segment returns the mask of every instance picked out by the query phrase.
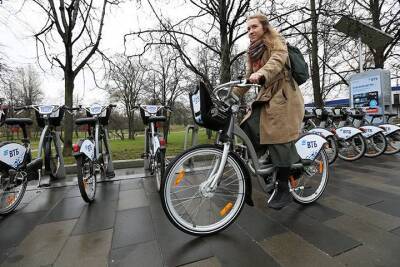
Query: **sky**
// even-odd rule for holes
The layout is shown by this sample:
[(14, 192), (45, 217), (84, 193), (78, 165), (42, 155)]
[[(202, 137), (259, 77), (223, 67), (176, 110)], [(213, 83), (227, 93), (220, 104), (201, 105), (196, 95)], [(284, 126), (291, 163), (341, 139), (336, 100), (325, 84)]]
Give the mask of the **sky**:
[[(33, 36), (33, 32), (37, 32), (44, 23), (45, 18), (43, 14), (33, 2), (27, 1), (24, 6), (22, 0), (3, 0), (3, 4), (0, 7), (0, 39), (1, 49), (7, 58), (7, 64), (13, 67), (21, 67), (29, 64), (33, 64), (39, 73), (41, 78), (41, 87), (44, 93), (43, 103), (63, 104), (64, 94), (64, 84), (63, 75), (61, 69), (57, 67), (50, 68), (50, 65), (43, 60), (40, 61), (44, 71), (39, 68), (36, 59), (36, 44)], [(140, 8), (135, 1), (128, 1), (115, 8), (107, 10), (103, 32), (103, 37), (100, 44), (100, 49), (105, 52), (107, 56), (111, 56), (116, 53), (124, 53), (124, 45), (123, 36), (129, 32), (150, 26), (156, 22), (152, 17), (149, 8), (145, 5)], [(102, 90), (97, 88), (93, 80), (93, 76), (89, 70), (85, 70), (79, 74), (75, 81), (75, 85), (74, 94), (81, 100), (83, 104), (88, 104), (96, 102), (104, 104), (108, 104), (109, 99), (107, 93)], [(159, 7), (166, 15), (173, 14), (178, 14), (183, 17), (193, 12), (182, 7), (174, 5), (171, 9), (172, 4), (166, 1), (164, 6)], [(101, 68), (101, 64), (98, 64), (98, 68)], [(129, 44), (134, 45), (134, 41)], [(101, 77), (100, 73), (97, 77)]]

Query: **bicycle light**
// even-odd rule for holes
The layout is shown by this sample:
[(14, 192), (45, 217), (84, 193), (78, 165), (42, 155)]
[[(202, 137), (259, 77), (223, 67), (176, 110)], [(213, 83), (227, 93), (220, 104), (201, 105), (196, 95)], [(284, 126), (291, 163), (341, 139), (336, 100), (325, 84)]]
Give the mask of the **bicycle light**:
[(159, 141), (161, 147), (165, 147), (166, 143), (166, 141), (162, 136), (161, 138), (160, 136)]
[(73, 152), (75, 152), (75, 153), (80, 151), (80, 148), (78, 144), (73, 144), (72, 149), (73, 147)]

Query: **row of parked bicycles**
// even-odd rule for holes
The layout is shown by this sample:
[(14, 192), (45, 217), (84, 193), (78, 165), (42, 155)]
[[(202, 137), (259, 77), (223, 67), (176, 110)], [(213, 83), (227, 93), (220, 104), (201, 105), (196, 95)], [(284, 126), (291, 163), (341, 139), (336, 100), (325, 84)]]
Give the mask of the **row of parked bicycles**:
[[(167, 119), (163, 116), (158, 116), (158, 110), (167, 107), (143, 105), (139, 107), (144, 123), (148, 125), (145, 132), (145, 167), (155, 176), (164, 212), (172, 224), (185, 233), (201, 236), (215, 234), (225, 229), (237, 219), (245, 204), (253, 207), (252, 190), (254, 181), (258, 182), (269, 202), (277, 191), (277, 169), (270, 161), (268, 150), (262, 157), (258, 157), (249, 138), (238, 124), (238, 116), (248, 108), (241, 105), (241, 100), (232, 92), (235, 87), (252, 88), (261, 88), (256, 84), (250, 84), (245, 80), (238, 80), (222, 84), (213, 89), (209, 88), (201, 82), (189, 96), (194, 121), (198, 125), (218, 132), (215, 143), (191, 147), (178, 155), (165, 166), (165, 142), (156, 129), (156, 123)], [(376, 157), (384, 153), (393, 154), (400, 151), (400, 127), (386, 122), (378, 125), (372, 125), (377, 115), (370, 116), (371, 122), (361, 110), (345, 108), (314, 109), (304, 117), (303, 132), (295, 143), (296, 148), (301, 160), (291, 165), (291, 173), (288, 185), (295, 201), (303, 205), (314, 203), (323, 193), (329, 181), (329, 166), (339, 157), (344, 160), (353, 161), (365, 156)], [(78, 185), (83, 198), (89, 203), (95, 199), (97, 179), (114, 176), (107, 130), (108, 117), (113, 106), (93, 105), (85, 110), (88, 117), (76, 119), (76, 125), (88, 125), (89, 136), (72, 145), (77, 164)], [(0, 144), (0, 170), (1, 174), (0, 203), (0, 214), (9, 213), (18, 205), (26, 188), (27, 181), (33, 177), (32, 173), (41, 168), (42, 156), (32, 160), (29, 141), (26, 134), (26, 125), (33, 123), (28, 119), (17, 119), (9, 118), (3, 121), (9, 125), (18, 125), (23, 129), (24, 137), (22, 144), (6, 142)], [(40, 143), (45, 149), (45, 160), (61, 157), (57, 134), (51, 131), (50, 115), (57, 109), (75, 112), (83, 108), (73, 108), (48, 106), (44, 108), (36, 105), (35, 110), (44, 117), (45, 125), (49, 125), (48, 129), (42, 133)], [(56, 176), (62, 161), (58, 160), (56, 164), (48, 163), (51, 174)], [(52, 157), (52, 146), (47, 144), (51, 140), (56, 140), (53, 144), (56, 156)], [(387, 115), (387, 120), (393, 115)]]
[[(0, 143), (0, 215), (10, 214), (20, 203), (25, 193), (29, 181), (38, 179), (38, 187), (41, 187), (41, 171), (44, 163), (44, 171), (53, 179), (60, 179), (65, 178), (65, 169), (62, 148), (62, 138), (57, 130), (61, 125), (65, 112), (73, 113), (83, 111), (87, 116), (75, 119), (76, 127), (85, 126), (87, 137), (80, 140), (72, 146), (73, 154), (76, 162), (78, 186), (82, 197), (86, 202), (92, 202), (95, 198), (97, 181), (107, 179), (115, 176), (113, 165), (111, 148), (109, 144), (108, 123), (111, 112), (115, 105), (104, 105), (94, 104), (88, 107), (71, 107), (55, 105), (32, 105), (13, 108), (17, 112), (34, 109), (38, 126), (42, 129), (38, 146), (37, 157), (33, 158), (31, 144), (28, 136), (28, 127), (34, 123), (31, 118), (7, 118), (7, 109), (0, 109), (0, 126), (5, 125), (22, 129), (23, 139), (19, 142), (4, 141)], [(162, 136), (157, 132), (156, 123), (165, 121), (167, 117), (159, 115), (161, 110), (170, 108), (159, 105), (141, 105), (134, 108), (139, 109), (144, 123), (147, 127), (145, 129), (145, 146), (143, 156), (146, 169), (156, 176), (158, 188), (160, 188), (161, 181), (165, 168), (165, 142)]]
[(397, 114), (369, 114), (360, 108), (338, 107), (322, 109), (314, 108), (307, 111), (303, 121), (302, 131), (316, 133), (322, 135), (328, 142), (326, 149), (330, 165), (338, 158), (347, 161), (354, 161), (363, 157), (374, 158), (383, 154), (390, 155), (395, 154), (400, 152), (400, 126), (390, 123), (392, 117), (397, 117)]

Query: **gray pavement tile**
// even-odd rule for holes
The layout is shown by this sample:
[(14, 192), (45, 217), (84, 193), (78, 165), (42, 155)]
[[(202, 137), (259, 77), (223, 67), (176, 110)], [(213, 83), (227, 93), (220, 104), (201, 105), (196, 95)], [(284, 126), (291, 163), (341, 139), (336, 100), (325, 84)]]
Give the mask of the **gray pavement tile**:
[(49, 189), (45, 190), (37, 197), (25, 207), (25, 208), (21, 211), (25, 213), (43, 211), (47, 211), (53, 208), (64, 196), (68, 189), (64, 188), (56, 188), (52, 189)]
[(46, 217), (42, 223), (52, 222), (57, 221), (68, 220), (76, 218), (78, 218), (81, 214), (83, 210), (88, 204), (80, 197), (76, 197), (72, 198), (65, 198), (56, 205)]
[(117, 212), (116, 219), (114, 229), (114, 233), (112, 245), (113, 249), (144, 242), (150, 241), (155, 239), (155, 233), (152, 222), (150, 211), (148, 207), (143, 207), (127, 210)]
[(191, 263), (182, 265), (178, 267), (220, 267), (222, 266), (218, 259), (219, 258), (213, 257), (206, 259)]
[(144, 188), (147, 194), (148, 193), (156, 193), (157, 191), (156, 183), (155, 182), (155, 178), (153, 177), (146, 177), (148, 178), (144, 178), (143, 181)]
[(15, 251), (16, 247), (9, 247), (1, 249), (0, 250), (0, 267), (1, 265), (4, 261), (8, 257)]
[(381, 202), (371, 205), (368, 206), (368, 207), (390, 215), (400, 217), (400, 209), (399, 202), (394, 200), (390, 200), (385, 200)]
[(114, 226), (117, 205), (117, 201), (99, 201), (95, 200), (94, 202), (86, 206), (77, 222), (72, 234), (77, 235), (98, 231), (111, 228)]
[(108, 265), (108, 254), (110, 250), (113, 230), (109, 228), (108, 230), (100, 231), (82, 235), (72, 236), (68, 240), (57, 259), (54, 265), (55, 267), (68, 266), (74, 267), (79, 266), (94, 266), (99, 267)]
[(72, 186), (68, 188), (70, 189), (69, 190), (64, 196), (64, 198), (70, 198), (77, 197), (81, 197), (81, 196), (78, 186)]
[(336, 260), (347, 266), (352, 266), (373, 267), (380, 267), (397, 266), (394, 262), (389, 259), (383, 257), (377, 252), (363, 245), (343, 253), (335, 257)]
[(237, 222), (241, 228), (245, 231), (255, 240), (260, 241), (270, 237), (274, 235), (282, 233), (288, 231), (277, 222), (273, 221), (256, 208), (250, 207), (245, 205), (237, 220)]
[(144, 207), (149, 205), (145, 191), (142, 189), (135, 189), (137, 190), (132, 190), (120, 191), (119, 193), (118, 210), (123, 210), (136, 208), (140, 207)]
[(395, 229), (394, 229), (390, 231), (390, 232), (399, 236), (400, 236), (400, 227)]
[(266, 208), (263, 195), (258, 192), (254, 192), (253, 197), (256, 207), (264, 212), (269, 218), (282, 224), (290, 230), (298, 235), (314, 246), (323, 251), (331, 256), (334, 256), (360, 245), (359, 242), (340, 232), (328, 227), (318, 220), (314, 219), (303, 213), (295, 210), (289, 207), (287, 207), (279, 211), (271, 210), (273, 209)]
[(324, 223), (329, 226), (347, 234), (360, 242), (369, 249), (376, 252), (380, 257), (380, 258), (386, 262), (385, 266), (400, 266), (400, 237), (372, 225), (362, 220), (351, 217), (347, 215), (342, 216), (328, 221)]
[(71, 220), (69, 221), (55, 222), (36, 226), (20, 244), (12, 254), (8, 257), (4, 263), (5, 266), (40, 266), (49, 265), (55, 262), (57, 256), (63, 247), (77, 220)]
[(278, 262), (281, 266), (290, 267), (299, 267), (320, 266), (329, 267), (344, 266), (336, 260), (312, 245), (297, 235), (292, 232), (286, 232), (271, 237), (261, 242), (260, 243), (261, 247)]
[(13, 214), (3, 219), (0, 224), (0, 252), (9, 248), (16, 247), (43, 218), (47, 212), (36, 212), (34, 213), (23, 213)]
[(362, 179), (356, 178), (350, 179), (345, 182), (349, 183), (367, 187), (371, 188), (377, 191), (381, 191), (395, 195), (400, 198), (400, 187), (391, 185), (376, 181), (376, 179), (367, 177), (363, 177)]
[(30, 203), (31, 202), (43, 192), (43, 190), (29, 190), (29, 191), (27, 190), (24, 195), (23, 199), (21, 200), (20, 204), (26, 203)]
[(137, 189), (142, 189), (143, 187), (143, 179), (128, 179), (130, 180), (125, 180), (121, 181), (120, 186), (120, 191), (130, 190)]
[(182, 232), (172, 225), (165, 216), (158, 218), (153, 218), (153, 222), (156, 235), (163, 259), (166, 266), (178, 266), (184, 264), (201, 260), (212, 257), (213, 255), (209, 247), (202, 238), (195, 237)]
[(148, 193), (147, 196), (151, 213), (153, 219), (165, 218), (166, 215), (165, 214), (162, 207), (161, 200), (159, 193)]
[(211, 248), (212, 252), (218, 259), (222, 266), (272, 266), (279, 266), (279, 264), (268, 254), (261, 248), (259, 244), (255, 242), (242, 230), (235, 224), (233, 224), (222, 232), (216, 235), (204, 238)]
[(376, 210), (356, 204), (352, 202), (336, 197), (329, 197), (319, 201), (324, 205), (337, 210), (343, 213), (353, 217), (358, 218), (364, 221), (381, 228), (385, 230), (391, 230), (400, 226), (400, 218), (392, 216)]
[(107, 202), (111, 201), (118, 200), (119, 196), (119, 191), (120, 183), (116, 184), (111, 182), (106, 182), (108, 183), (98, 183), (96, 189), (96, 193), (95, 200), (98, 202)]
[(361, 205), (365, 206), (377, 203), (383, 201), (382, 197), (360, 193), (350, 185), (342, 186), (344, 185), (336, 185), (332, 183), (330, 183), (327, 187), (325, 193), (324, 191), (324, 195), (326, 193), (337, 196), (344, 199), (354, 202)]
[(151, 267), (162, 267), (163, 265), (161, 253), (160, 249), (158, 245), (157, 241), (149, 241), (151, 242), (142, 243), (129, 246), (117, 249), (113, 249), (110, 253), (109, 262), (109, 267), (137, 267), (144, 267), (142, 266)]
[[(316, 202), (311, 205), (302, 205), (298, 203), (294, 202), (293, 203), (290, 207), (309, 216), (310, 217), (315, 219), (321, 222), (341, 216), (344, 213), (339, 212), (336, 210), (322, 205), (318, 202)], [(327, 197), (329, 196), (324, 196)]]

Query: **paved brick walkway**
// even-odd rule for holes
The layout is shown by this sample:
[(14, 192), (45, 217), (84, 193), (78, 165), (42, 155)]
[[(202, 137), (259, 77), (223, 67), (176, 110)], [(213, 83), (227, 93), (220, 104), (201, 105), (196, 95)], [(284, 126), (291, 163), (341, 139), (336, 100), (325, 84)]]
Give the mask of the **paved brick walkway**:
[(141, 178), (140, 169), (119, 171), (116, 178), (124, 180), (99, 184), (95, 203), (89, 206), (81, 198), (77, 187), (68, 182), (63, 187), (39, 190), (30, 187), (17, 211), (8, 217), (0, 218), (0, 266), (147, 266), (296, 266), (400, 266), (400, 157), (382, 156), (376, 159), (362, 159), (354, 163), (347, 163), (339, 160), (331, 169), (331, 178), (324, 196), (315, 204), (305, 207), (294, 203), (279, 212), (265, 208), (265, 197), (256, 187), (253, 196), (257, 207), (245, 207), (236, 223), (222, 233), (208, 238), (196, 238), (185, 234), (173, 227), (163, 213), (153, 179), (149, 177)]

